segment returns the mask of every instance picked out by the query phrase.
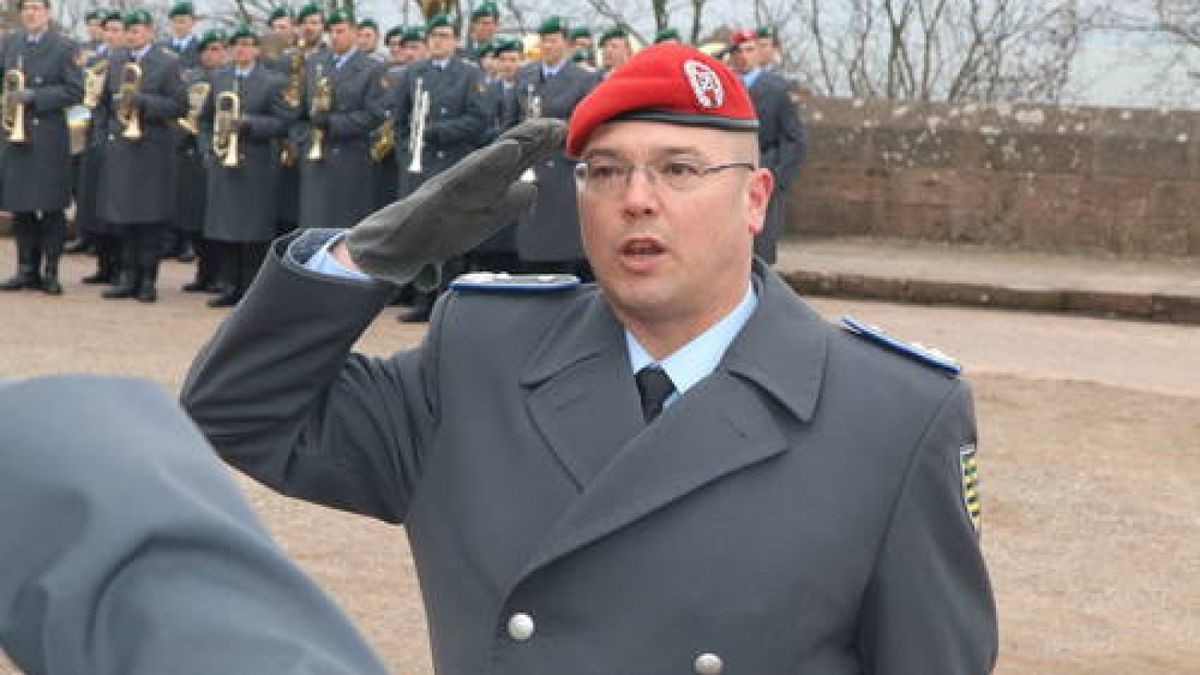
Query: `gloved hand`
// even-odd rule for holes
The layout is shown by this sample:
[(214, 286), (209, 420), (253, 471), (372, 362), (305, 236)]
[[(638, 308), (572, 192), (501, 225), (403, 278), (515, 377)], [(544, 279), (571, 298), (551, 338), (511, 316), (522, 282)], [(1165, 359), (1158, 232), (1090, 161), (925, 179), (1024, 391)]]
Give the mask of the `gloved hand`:
[(325, 111), (318, 111), (310, 113), (310, 123), (314, 128), (327, 129), (329, 122), (329, 113)]
[(468, 155), (454, 166), (432, 178), (410, 195), (369, 215), (350, 230), (345, 242), (352, 259), (368, 275), (401, 284), (411, 281), (428, 265), (436, 265), (454, 256), (468, 251), (513, 221), (531, 206), (536, 196), (536, 185), (517, 181), (522, 172), (540, 157), (564, 147), (567, 124), (554, 118), (537, 118), (525, 122), (500, 136), (497, 141)]

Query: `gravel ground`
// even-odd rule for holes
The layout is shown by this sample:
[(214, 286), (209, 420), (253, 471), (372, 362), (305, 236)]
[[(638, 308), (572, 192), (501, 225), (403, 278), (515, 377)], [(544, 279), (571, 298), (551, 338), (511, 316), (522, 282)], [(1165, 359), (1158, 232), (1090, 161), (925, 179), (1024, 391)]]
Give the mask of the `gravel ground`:
[[(1000, 607), (1002, 646), (999, 674), (1200, 673), (1200, 489), (1200, 330), (1190, 327), (994, 311), (919, 307), (819, 299), (813, 303), (831, 318), (847, 312), (885, 326), (900, 336), (939, 347), (964, 361), (976, 392), (985, 501), (984, 542)], [(76, 282), (90, 270), (90, 260), (76, 256), (66, 262), (67, 295), (55, 298), (32, 292), (0, 295), (0, 376), (27, 376), (61, 371), (144, 376), (176, 391), (192, 356), (226, 311), (204, 308), (202, 297), (178, 292), (192, 268), (172, 262), (164, 266), (158, 304), (100, 300), (99, 290)], [(279, 497), (238, 476), (249, 497), (286, 549), (340, 601), (395, 673), (431, 673), (415, 573), (402, 533), (388, 526)], [(419, 340), (425, 329), (397, 324), (389, 310), (374, 323), (359, 345), (365, 351), (382, 355)], [(11, 243), (0, 241), (0, 274), (7, 275), (14, 264)], [(0, 663), (0, 674), (17, 671)]]

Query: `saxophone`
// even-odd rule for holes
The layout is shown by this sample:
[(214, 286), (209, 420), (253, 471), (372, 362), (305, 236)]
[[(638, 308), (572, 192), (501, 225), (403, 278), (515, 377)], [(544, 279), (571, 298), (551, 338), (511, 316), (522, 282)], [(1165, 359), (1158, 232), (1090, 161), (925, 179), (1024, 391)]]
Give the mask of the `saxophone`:
[(116, 117), (123, 127), (122, 137), (128, 140), (140, 140), (142, 136), (140, 116), (134, 103), (134, 99), (140, 88), (142, 71), (139, 65), (135, 63), (128, 63), (123, 66), (118, 94), (119, 100), (116, 110)]
[[(318, 64), (315, 84), (310, 103), (310, 115), (321, 112), (327, 113), (332, 109), (333, 99), (332, 84), (328, 76), (321, 74), (321, 65)], [(320, 162), (324, 160), (324, 144), (325, 130), (313, 126), (310, 131), (311, 135), (311, 141), (307, 159), (313, 162)]]
[(91, 66), (83, 68), (84, 82), (84, 92), (83, 105), (90, 109), (94, 109), (98, 104), (104, 88), (109, 64), (108, 59), (101, 59)]
[(239, 157), (239, 146), (238, 123), (241, 114), (240, 107), (240, 96), (237, 92), (226, 91), (219, 94), (216, 99), (213, 126), (212, 148), (217, 157), (221, 159), (221, 166), (227, 168), (236, 168), (240, 166)]
[(18, 57), (18, 67), (6, 70), (3, 77), (3, 86), (5, 94), (3, 101), (2, 116), (0, 116), (0, 125), (8, 135), (8, 142), (12, 144), (23, 144), (28, 141), (25, 128), (25, 104), (13, 101), (12, 94), (25, 89), (25, 77), (21, 57)]

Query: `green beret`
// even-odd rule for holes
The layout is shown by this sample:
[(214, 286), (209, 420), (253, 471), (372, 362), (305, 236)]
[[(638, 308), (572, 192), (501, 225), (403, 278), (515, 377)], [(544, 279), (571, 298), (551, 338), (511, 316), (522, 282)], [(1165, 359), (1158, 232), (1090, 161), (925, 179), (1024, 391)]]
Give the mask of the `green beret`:
[(609, 40), (619, 38), (628, 38), (628, 33), (623, 27), (617, 26), (604, 31), (599, 39), (599, 45), (602, 46)]
[(291, 18), (292, 14), (291, 9), (285, 5), (278, 6), (273, 9), (268, 16), (267, 21), (268, 24), (272, 23), (276, 20), (282, 18)]
[(681, 40), (678, 30), (672, 27), (666, 27), (656, 32), (654, 40), (655, 44), (670, 40)]
[(297, 18), (302, 20), (311, 15), (321, 15), (323, 19), (323, 11), (318, 4), (311, 2), (302, 6), (297, 13)]
[(415, 26), (411, 27), (405, 28), (402, 34), (402, 43), (417, 42), (424, 42), (425, 38), (425, 32), (423, 28), (419, 26)]
[(219, 28), (215, 28), (204, 32), (199, 39), (198, 46), (200, 50), (205, 50), (211, 43), (222, 43), (226, 42), (227, 38), (225, 31)]
[(757, 37), (764, 37), (775, 38), (777, 34), (776, 28), (772, 26), (760, 26), (756, 31)]
[(172, 18), (178, 16), (195, 16), (194, 8), (191, 2), (187, 0), (182, 0), (173, 4), (168, 11), (168, 17)]
[(358, 24), (358, 28), (370, 28), (374, 30), (378, 33), (379, 29), (377, 22), (374, 19), (366, 18), (359, 21)]
[(585, 47), (581, 47), (574, 50), (571, 58), (574, 63), (590, 63), (592, 60), (592, 53), (590, 49)]
[(325, 24), (328, 26), (339, 24), (347, 24), (354, 25), (355, 23), (352, 14), (349, 10), (343, 8), (339, 8), (329, 12), (325, 17)]
[(102, 25), (106, 24), (107, 22), (115, 20), (123, 23), (123, 17), (121, 12), (117, 10), (113, 10), (98, 10), (98, 17)]
[(92, 9), (85, 14), (85, 21), (100, 20), (104, 11), (100, 9)]
[(472, 21), (485, 17), (491, 17), (498, 20), (500, 16), (500, 12), (498, 7), (495, 2), (488, 1), (483, 3), (472, 11), (470, 16)]
[(536, 32), (540, 35), (559, 33), (565, 37), (568, 33), (569, 29), (566, 21), (561, 16), (551, 15), (542, 21)]
[(582, 38), (586, 38), (590, 39), (592, 37), (591, 30), (585, 26), (580, 26), (571, 30), (568, 36), (568, 39), (573, 40)]
[(138, 25), (153, 26), (153, 21), (149, 12), (142, 9), (133, 9), (126, 12), (122, 18), (124, 24), (127, 28), (134, 25)]
[(521, 41), (515, 38), (507, 37), (503, 37), (493, 41), (492, 52), (497, 56), (504, 52), (514, 51), (522, 54), (525, 48)]
[(387, 31), (384, 37), (385, 44), (393, 38), (398, 37), (402, 39), (405, 29), (403, 26), (394, 26)]
[(232, 45), (238, 40), (244, 38), (249, 38), (253, 40), (256, 45), (260, 42), (260, 37), (253, 27), (245, 23), (241, 23), (228, 37), (228, 43)]
[(436, 28), (447, 27), (453, 28), (454, 26), (448, 14), (443, 13), (439, 13), (429, 19), (426, 24), (426, 31), (429, 32)]

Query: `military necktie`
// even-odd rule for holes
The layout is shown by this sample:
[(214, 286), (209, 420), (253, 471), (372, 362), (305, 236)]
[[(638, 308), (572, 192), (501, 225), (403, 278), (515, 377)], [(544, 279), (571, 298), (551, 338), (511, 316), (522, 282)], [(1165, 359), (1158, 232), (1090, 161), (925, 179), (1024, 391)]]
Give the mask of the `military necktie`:
[(662, 368), (656, 365), (651, 365), (643, 368), (636, 373), (635, 378), (639, 393), (644, 419), (648, 423), (658, 416), (662, 411), (666, 400), (676, 390), (669, 377)]

